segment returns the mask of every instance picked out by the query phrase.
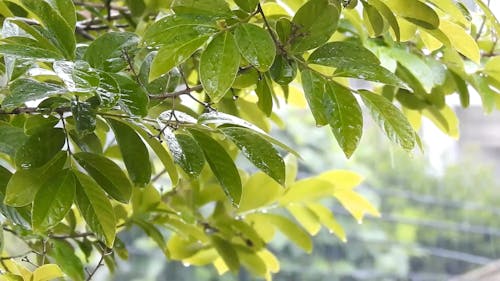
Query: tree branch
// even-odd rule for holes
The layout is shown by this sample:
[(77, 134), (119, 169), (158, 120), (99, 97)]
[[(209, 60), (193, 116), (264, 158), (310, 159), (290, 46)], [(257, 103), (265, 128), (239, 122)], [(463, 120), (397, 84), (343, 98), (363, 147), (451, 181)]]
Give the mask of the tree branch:
[(195, 91), (199, 91), (203, 89), (203, 87), (202, 85), (199, 85), (192, 87), (182, 90), (170, 93), (166, 93), (158, 95), (149, 95), (149, 98), (155, 100), (160, 100), (165, 99), (178, 97), (184, 95), (188, 95), (192, 92)]

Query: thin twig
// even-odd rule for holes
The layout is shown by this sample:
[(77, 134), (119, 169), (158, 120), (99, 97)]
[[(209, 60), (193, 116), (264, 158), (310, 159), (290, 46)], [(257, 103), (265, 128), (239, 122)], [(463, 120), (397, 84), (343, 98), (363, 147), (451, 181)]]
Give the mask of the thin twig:
[(90, 272), (88, 277), (86, 280), (86, 281), (90, 281), (96, 273), (101, 266), (104, 266), (103, 262), (105, 257), (106, 256), (111, 254), (114, 252), (110, 249), (107, 249), (102, 253), (97, 265), (95, 267), (92, 272)]
[(61, 240), (67, 239), (84, 238), (93, 236), (96, 234), (87, 232), (85, 233), (77, 233), (65, 235), (49, 235), (48, 237), (52, 239)]
[(28, 251), (22, 254), (10, 256), (0, 257), (0, 260), (8, 260), (12, 259), (23, 258), (30, 254), (35, 253), (33, 252), (35, 251), (31, 250), (29, 251)]
[(174, 92), (161, 94), (159, 95), (149, 95), (149, 98), (155, 100), (161, 100), (165, 99), (178, 97), (183, 95), (187, 95), (195, 91), (199, 91), (203, 89), (203, 86), (201, 85), (197, 85), (186, 89)]
[(163, 175), (168, 171), (165, 169), (164, 169), (161, 171), (156, 175), (152, 178), (151, 182), (155, 182)]
[(282, 53), (286, 53), (283, 46), (274, 33), (266, 17), (260, 4), (259, 2), (257, 9), (257, 11), (262, 17), (265, 25), (275, 44), (279, 49)]
[[(80, 6), (92, 8), (105, 9), (106, 7), (106, 5), (97, 3), (92, 3), (81, 1), (75, 1), (74, 4), (76, 6)], [(111, 10), (122, 11), (128, 11), (128, 8), (126, 7), (119, 6), (113, 5), (109, 5), (109, 7)]]

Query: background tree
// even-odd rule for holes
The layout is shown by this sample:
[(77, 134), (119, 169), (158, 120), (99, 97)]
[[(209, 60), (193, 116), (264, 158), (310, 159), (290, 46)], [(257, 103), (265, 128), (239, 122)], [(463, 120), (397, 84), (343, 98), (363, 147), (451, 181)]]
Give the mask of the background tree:
[[(254, 275), (269, 278), (279, 268), (277, 259), (266, 247), (278, 231), (308, 253), (312, 250), (311, 237), (324, 225), (343, 240), (346, 236), (331, 212), (319, 199), (335, 197), (359, 222), (366, 213), (378, 216), (378, 211), (353, 189), (361, 182), (361, 176), (349, 171), (332, 171), (297, 181), (297, 152), (268, 135), (271, 125), (284, 123), (274, 112), (280, 104), (305, 99), (318, 126), (330, 126), (339, 146), (349, 158), (359, 145), (363, 128), (362, 103), (390, 140), (410, 152), (420, 141), (416, 131), (422, 116), (428, 117), (445, 132), (456, 137), (456, 117), (444, 98), (457, 94), (463, 107), (469, 106), (469, 87), (478, 90), (486, 112), (496, 109), (500, 82), (496, 40), (500, 25), (485, 3), (477, 1), (485, 15), (477, 25), (465, 5), (450, 0), (406, 1), (340, 1), (334, 0), (244, 1), (204, 0), (136, 1), (3, 0), (0, 5), (3, 22), (0, 52), (3, 56), (0, 120), (0, 189), (3, 232), (10, 233), (27, 243), (28, 253), (4, 254), (0, 264), (7, 280), (46, 280), (63, 276), (76, 280), (91, 279), (102, 263), (113, 269), (116, 257), (127, 258), (127, 251), (118, 234), (137, 225), (171, 258), (190, 265), (213, 264), (220, 273), (239, 270), (241, 265)], [(236, 167), (235, 160), (240, 153), (260, 171), (251, 174)], [(98, 264), (86, 273), (83, 265), (94, 252), (100, 253)], [(374, 82), (360, 87), (351, 86), (349, 78)], [(15, 257), (24, 257), (32, 266), (21, 265)], [(174, 233), (165, 240), (165, 229)]]

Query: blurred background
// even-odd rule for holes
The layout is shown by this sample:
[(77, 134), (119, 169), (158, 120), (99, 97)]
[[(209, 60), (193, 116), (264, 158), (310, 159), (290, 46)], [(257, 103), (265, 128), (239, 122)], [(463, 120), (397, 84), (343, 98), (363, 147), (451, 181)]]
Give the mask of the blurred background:
[[(326, 201), (346, 231), (348, 239), (346, 244), (325, 230), (314, 238), (315, 248), (311, 256), (278, 236), (272, 243), (271, 249), (281, 262), (281, 270), (272, 280), (284, 281), (305, 280), (309, 281), (394, 280), (434, 281), (443, 280), (465, 281), (500, 280), (500, 265), (494, 265), (495, 260), (500, 258), (500, 183), (495, 176), (500, 170), (500, 114), (484, 115), (482, 108), (478, 106), (463, 110), (455, 108), (460, 121), (460, 140), (454, 140), (443, 134), (431, 124), (424, 121), (420, 132), (424, 143), (424, 153), (416, 151), (410, 155), (389, 143), (375, 125), (368, 125), (361, 144), (351, 160), (346, 160), (328, 128), (316, 128), (310, 113), (301, 109), (294, 109), (281, 112), (281, 118), (287, 121), (288, 127), (275, 129), (273, 133), (277, 138), (297, 149), (304, 159), (300, 164), (299, 178), (303, 178), (331, 169), (347, 169), (355, 171), (364, 176), (365, 182), (357, 189), (377, 206), (382, 214), (381, 218), (367, 218), (359, 224), (335, 201)], [(171, 281), (192, 280), (202, 281), (217, 280), (227, 281), (232, 280), (248, 281), (254, 279), (244, 271), (237, 276), (227, 274), (219, 277), (213, 267), (185, 267), (180, 263), (167, 260), (157, 246), (138, 229), (132, 229), (119, 237), (129, 246), (130, 257), (128, 261), (119, 265), (114, 274), (105, 277), (104, 271), (97, 280), (167, 280)], [(480, 279), (477, 274), (484, 275), (491, 279)]]

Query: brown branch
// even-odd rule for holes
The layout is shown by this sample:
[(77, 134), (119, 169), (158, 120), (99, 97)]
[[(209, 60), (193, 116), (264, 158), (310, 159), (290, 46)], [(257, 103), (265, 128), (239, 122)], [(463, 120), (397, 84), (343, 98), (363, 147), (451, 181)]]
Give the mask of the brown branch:
[(105, 250), (104, 250), (97, 264), (92, 271), (93, 272), (90, 272), (88, 277), (86, 280), (86, 281), (90, 281), (96, 273), (100, 267), (104, 266), (104, 263), (103, 263), (105, 256), (110, 255), (113, 253), (112, 249), (107, 249)]
[(283, 46), (274, 33), (264, 13), (260, 3), (259, 3), (257, 8), (257, 12), (261, 15), (265, 25), (275, 44), (278, 48), (283, 54), (287, 52), (286, 51)]
[[(106, 9), (107, 7), (107, 5), (96, 3), (91, 3), (80, 1), (74, 1), (74, 5), (77, 6), (79, 6), (91, 8)], [(109, 5), (109, 9), (112, 10), (127, 12), (129, 11), (127, 7), (118, 6), (114, 5)]]
[(203, 89), (203, 86), (201, 85), (197, 85), (197, 86), (186, 88), (186, 89), (174, 92), (161, 94), (159, 95), (149, 95), (149, 98), (155, 100), (161, 100), (165, 99), (178, 97), (184, 95), (189, 95), (194, 91), (199, 91)]
[(84, 238), (93, 236), (96, 234), (87, 232), (85, 233), (77, 233), (65, 235), (49, 235), (49, 238), (59, 240), (69, 239), (80, 238)]

